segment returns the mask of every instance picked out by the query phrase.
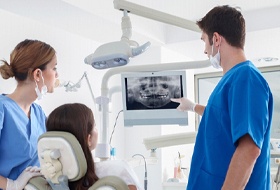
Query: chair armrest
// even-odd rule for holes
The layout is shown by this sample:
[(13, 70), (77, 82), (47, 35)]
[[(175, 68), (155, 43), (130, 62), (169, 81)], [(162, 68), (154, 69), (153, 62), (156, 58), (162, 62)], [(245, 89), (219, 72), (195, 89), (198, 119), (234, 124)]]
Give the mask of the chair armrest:
[(30, 179), (28, 183), (25, 187), (24, 189), (27, 190), (52, 190), (48, 183), (44, 177), (38, 176), (40, 177), (35, 177)]

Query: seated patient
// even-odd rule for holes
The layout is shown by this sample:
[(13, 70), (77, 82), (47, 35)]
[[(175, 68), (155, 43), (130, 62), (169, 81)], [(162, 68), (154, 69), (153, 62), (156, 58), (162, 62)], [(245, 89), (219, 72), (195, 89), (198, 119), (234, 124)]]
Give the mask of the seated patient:
[(65, 104), (58, 107), (51, 112), (47, 120), (47, 124), (46, 125), (47, 131), (63, 131), (68, 132), (72, 134), (76, 137), (80, 144), (82, 148), (86, 158), (88, 167), (85, 176), (79, 180), (74, 182), (69, 182), (69, 186), (71, 190), (82, 190), (87, 189), (91, 186), (100, 178), (110, 175), (118, 176), (124, 180), (128, 186), (130, 190), (140, 190), (141, 188), (136, 175), (130, 167), (123, 161), (118, 161), (114, 160), (99, 162), (94, 162), (91, 152), (96, 146), (98, 138), (98, 132), (95, 126), (95, 122), (92, 110), (83, 104), (77, 103), (71, 104)]

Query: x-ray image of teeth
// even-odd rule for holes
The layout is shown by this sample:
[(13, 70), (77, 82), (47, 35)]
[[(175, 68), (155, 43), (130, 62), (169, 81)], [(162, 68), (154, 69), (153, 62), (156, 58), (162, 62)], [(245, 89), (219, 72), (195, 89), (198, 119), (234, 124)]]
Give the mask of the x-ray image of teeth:
[(181, 80), (182, 80), (180, 75), (176, 76), (163, 76), (141, 77), (135, 77), (127, 78), (126, 84), (127, 86), (127, 110), (154, 109), (171, 109), (175, 108), (179, 105), (171, 101), (170, 98), (177, 98), (182, 97), (182, 91)]

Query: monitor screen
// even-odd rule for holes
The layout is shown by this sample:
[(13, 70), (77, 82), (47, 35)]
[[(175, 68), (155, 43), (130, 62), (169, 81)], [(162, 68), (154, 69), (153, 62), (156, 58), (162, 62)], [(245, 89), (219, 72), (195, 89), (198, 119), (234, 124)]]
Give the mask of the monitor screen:
[(188, 123), (187, 113), (178, 111), (177, 108), (179, 104), (171, 101), (170, 98), (178, 98), (186, 96), (186, 76), (185, 71), (163, 71), (159, 72), (142, 72), (124, 73), (121, 75), (122, 83), (122, 91), (124, 110), (124, 126), (145, 125), (168, 125), (172, 124), (183, 125), (187, 125)]

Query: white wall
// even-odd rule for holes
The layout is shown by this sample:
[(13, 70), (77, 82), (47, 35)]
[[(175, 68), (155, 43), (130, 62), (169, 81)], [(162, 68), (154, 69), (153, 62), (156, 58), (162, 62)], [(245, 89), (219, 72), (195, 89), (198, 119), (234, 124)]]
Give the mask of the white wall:
[[(280, 34), (280, 28), (273, 29), (269, 29), (252, 32), (248, 32), (246, 35), (245, 50), (246, 57), (254, 62), (258, 67), (262, 67), (272, 65), (280, 65), (280, 60), (278, 60), (277, 62), (269, 63), (258, 62), (257, 60), (262, 57), (277, 57), (280, 59), (280, 39), (279, 32)], [(165, 45), (165, 47), (171, 49), (175, 49), (173, 50), (179, 49), (180, 53), (194, 60), (203, 60), (208, 59), (204, 52), (204, 42), (199, 39), (196, 40), (190, 41), (186, 43), (184, 42), (169, 44)], [(219, 71), (211, 67), (206, 68), (194, 70), (194, 73), (203, 73)]]
[[(100, 80), (99, 80), (104, 72), (99, 72), (84, 64), (83, 61), (84, 57), (94, 50), (98, 46), (94, 42), (69, 33), (68, 32), (44, 25), (22, 17), (2, 11), (0, 11), (0, 18), (2, 26), (3, 26), (0, 31), (1, 37), (0, 55), (2, 59), (6, 59), (9, 63), (9, 55), (17, 43), (25, 39), (38, 39), (46, 42), (53, 46), (57, 52), (58, 66), (58, 72), (61, 79), (70, 80), (74, 82), (78, 81), (84, 72), (84, 71), (88, 71), (89, 77), (92, 83), (92, 87), (95, 95), (100, 95)], [(43, 107), (47, 115), (55, 107), (63, 103), (77, 101), (92, 105), (93, 101), (89, 95), (85, 80), (80, 91), (76, 93), (68, 93), (64, 92), (64, 89), (57, 89), (57, 92), (50, 94), (43, 100), (39, 102)], [(1, 78), (0, 81), (1, 84), (0, 89), (1, 93), (7, 92), (7, 93), (14, 89), (15, 85), (14, 79), (10, 79), (6, 81)]]

